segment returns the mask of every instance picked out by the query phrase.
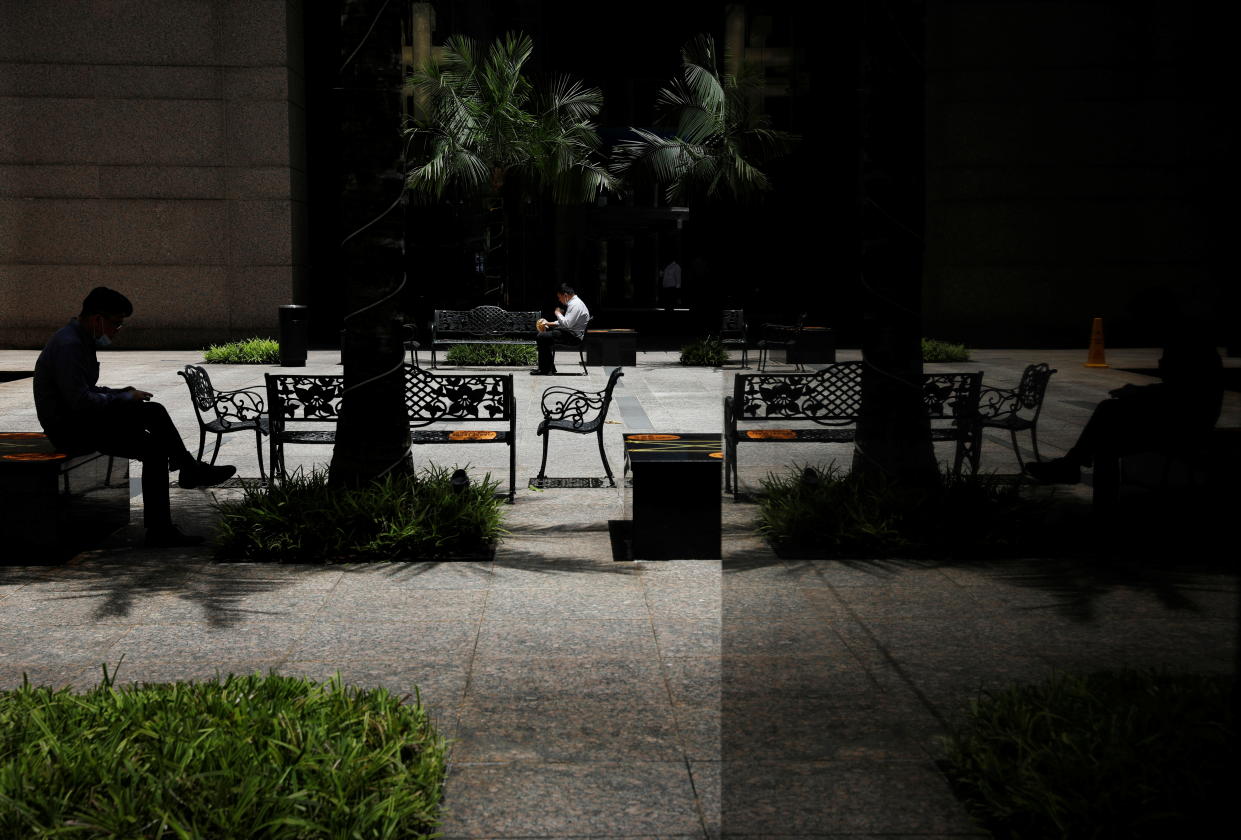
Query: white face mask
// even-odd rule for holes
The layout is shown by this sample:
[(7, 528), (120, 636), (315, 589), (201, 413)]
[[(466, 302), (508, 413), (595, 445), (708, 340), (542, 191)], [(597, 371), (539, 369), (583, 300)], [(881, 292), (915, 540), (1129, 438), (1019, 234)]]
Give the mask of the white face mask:
[(94, 339), (95, 345), (99, 348), (105, 348), (111, 345), (111, 340), (106, 334), (98, 336)]

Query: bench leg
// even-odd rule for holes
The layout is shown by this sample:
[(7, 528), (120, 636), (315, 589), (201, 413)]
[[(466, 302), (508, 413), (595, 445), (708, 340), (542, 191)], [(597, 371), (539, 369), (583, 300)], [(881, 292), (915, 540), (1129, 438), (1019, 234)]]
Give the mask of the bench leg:
[(223, 433), (217, 433), (217, 437), (213, 451), (213, 454), (210, 463), (211, 465), (215, 465), (222, 442)]
[(1015, 429), (1010, 431), (1010, 435), (1013, 449), (1019, 468), (1019, 472), (1024, 472), (1024, 463), (1020, 454), (1016, 431)]
[(510, 488), (508, 496), (508, 504), (515, 504), (516, 472), (516, 464), (515, 433), (510, 439), (509, 443), (510, 455)]
[(536, 480), (541, 487), (545, 476), (545, 469), (548, 453), (548, 447), (550, 435), (550, 430), (546, 430), (543, 435), (543, 448), (541, 465)]
[(603, 428), (601, 425), (598, 431), (598, 445), (602, 461), (611, 487), (617, 487), (608, 461), (606, 455), (603, 436)]
[(255, 428), (256, 438), (256, 448), (261, 480), (266, 485), (267, 479), (264, 469), (262, 434), (260, 429)]
[(200, 427), (200, 441), (196, 458), (196, 460), (201, 461), (205, 448), (205, 436), (206, 432), (205, 427)]

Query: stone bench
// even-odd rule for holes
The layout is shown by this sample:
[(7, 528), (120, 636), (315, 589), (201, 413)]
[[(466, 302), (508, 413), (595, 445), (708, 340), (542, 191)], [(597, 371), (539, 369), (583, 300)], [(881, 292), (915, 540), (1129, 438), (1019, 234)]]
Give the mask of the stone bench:
[(64, 559), (130, 523), (129, 463), (127, 459), (105, 455), (97, 452), (75, 455), (58, 451), (42, 432), (0, 432), (0, 513), (6, 545), (3, 563), (19, 564), (47, 559)]

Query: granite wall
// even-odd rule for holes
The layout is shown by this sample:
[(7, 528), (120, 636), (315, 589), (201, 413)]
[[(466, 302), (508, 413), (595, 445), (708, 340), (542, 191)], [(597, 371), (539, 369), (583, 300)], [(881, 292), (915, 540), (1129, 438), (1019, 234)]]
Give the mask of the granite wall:
[(290, 0), (4, 0), (0, 37), (0, 347), (36, 347), (78, 309), (82, 298), (95, 284), (113, 287), (131, 297), (136, 309), (121, 339), (127, 347), (192, 347), (255, 334), (275, 334), (278, 304), (301, 302), (304, 271), (305, 185), (301, 2)]

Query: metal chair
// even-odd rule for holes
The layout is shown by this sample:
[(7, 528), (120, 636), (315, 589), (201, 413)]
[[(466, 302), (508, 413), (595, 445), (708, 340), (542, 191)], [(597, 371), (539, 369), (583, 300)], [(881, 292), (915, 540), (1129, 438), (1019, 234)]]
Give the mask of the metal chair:
[(217, 435), (210, 463), (215, 464), (224, 434), (239, 431), (254, 431), (260, 474), (263, 481), (267, 481), (264, 466), (262, 437), (269, 433), (269, 418), (266, 413), (262, 396), (253, 390), (241, 389), (229, 391), (215, 390), (206, 371), (202, 366), (188, 365), (177, 374), (184, 378), (189, 389), (200, 431), (200, 442), (196, 458), (201, 461), (204, 451), (207, 432)]
[[(802, 332), (808, 312), (801, 312), (793, 325), (786, 325), (767, 323), (762, 324), (760, 328), (762, 337), (757, 343), (760, 353), (759, 370), (764, 372), (768, 358), (768, 352), (772, 349), (783, 349), (787, 352), (795, 348), (798, 339)], [(795, 362), (798, 371), (805, 371), (800, 362)]]
[(1050, 376), (1057, 372), (1044, 362), (1026, 366), (1017, 388), (983, 387), (980, 393), (979, 412), (982, 428), (1006, 429), (1010, 434), (1013, 450), (1019, 464), (1019, 471), (1024, 471), (1025, 465), (1020, 454), (1017, 439), (1017, 431), (1029, 431), (1035, 461), (1041, 461), (1037, 445), (1037, 424)]
[(597, 433), (601, 459), (611, 487), (616, 486), (605, 452), (603, 434), (606, 418), (616, 383), (623, 374), (621, 367), (613, 368), (605, 389), (598, 392), (588, 392), (560, 386), (553, 386), (546, 389), (542, 396), (541, 408), (544, 418), (537, 427), (536, 434), (543, 437), (543, 456), (538, 475), (535, 480), (537, 487), (544, 482), (550, 432), (556, 430), (579, 434)]
[(719, 337), (720, 343), (728, 347), (739, 346), (741, 350), (741, 367), (748, 369), (748, 353), (746, 327), (744, 316), (744, 310), (738, 309), (723, 310)]

